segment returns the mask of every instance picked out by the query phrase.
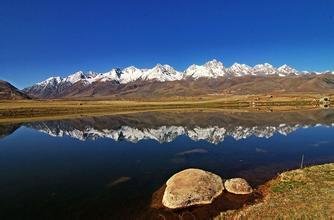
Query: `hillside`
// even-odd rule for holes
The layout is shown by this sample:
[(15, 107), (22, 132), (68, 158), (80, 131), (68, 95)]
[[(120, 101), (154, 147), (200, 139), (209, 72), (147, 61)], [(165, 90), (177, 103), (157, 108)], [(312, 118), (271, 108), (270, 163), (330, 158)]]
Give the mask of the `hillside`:
[(280, 77), (282, 76), (247, 76), (227, 78), (229, 77), (210, 78), (188, 79), (162, 82), (154, 80), (147, 81), (137, 80), (133, 82), (122, 84), (112, 81), (99, 81), (88, 84), (81, 81), (75, 83), (67, 86), (63, 85), (54, 88), (45, 89), (45, 87), (32, 87), (25, 90), (30, 97), (45, 98), (63, 98), (67, 99), (76, 98), (115, 98), (119, 99), (136, 98), (143, 99), (148, 98), (171, 97), (184, 97), (204, 95), (217, 95), (232, 94), (241, 95), (252, 94), (299, 93), (334, 93), (334, 74), (319, 74), (321, 75), (310, 74), (306, 75), (299, 75)]
[(1, 80), (0, 81), (0, 100), (16, 100), (29, 99), (29, 96), (19, 90), (15, 87), (9, 83), (5, 81)]

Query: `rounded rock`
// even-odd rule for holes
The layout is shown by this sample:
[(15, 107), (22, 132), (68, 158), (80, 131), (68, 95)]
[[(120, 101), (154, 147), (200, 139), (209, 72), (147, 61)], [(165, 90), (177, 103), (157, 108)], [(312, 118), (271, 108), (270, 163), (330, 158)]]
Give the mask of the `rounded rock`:
[(175, 174), (167, 181), (166, 185), (167, 185), (163, 196), (162, 203), (165, 207), (173, 209), (189, 207), (189, 206), (198, 205), (210, 204), (217, 197), (223, 192), (224, 188), (223, 182), (221, 178), (217, 175), (207, 171), (196, 169), (191, 168), (182, 171)]
[(243, 195), (250, 194), (253, 192), (252, 188), (245, 179), (239, 178), (231, 178), (233, 179), (226, 180), (224, 185), (226, 190), (231, 193), (236, 194), (241, 194)]

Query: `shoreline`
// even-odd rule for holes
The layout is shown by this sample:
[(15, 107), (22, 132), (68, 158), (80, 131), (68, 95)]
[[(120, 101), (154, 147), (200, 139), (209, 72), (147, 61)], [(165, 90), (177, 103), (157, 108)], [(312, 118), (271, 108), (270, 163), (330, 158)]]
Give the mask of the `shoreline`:
[(194, 217), (198, 219), (213, 219), (217, 220), (230, 219), (293, 219), (305, 218), (328, 219), (334, 216), (334, 163), (331, 162), (318, 165), (313, 165), (299, 169), (295, 169), (283, 171), (264, 182), (253, 189), (253, 193), (246, 195), (237, 195), (225, 191), (221, 194), (208, 205), (195, 205), (187, 208), (171, 209), (165, 207), (162, 203), (162, 198), (167, 184), (163, 185), (153, 193), (149, 207), (146, 211), (143, 218), (157, 218), (162, 216), (166, 219), (177, 219), (178, 216), (185, 216)]
[(107, 115), (124, 114), (140, 112), (165, 111), (232, 111), (255, 112), (289, 111), (298, 110), (307, 110), (323, 108), (329, 108), (331, 103), (327, 103), (324, 107), (319, 100), (320, 94), (304, 94), (302, 95), (294, 94), (288, 95), (279, 95), (275, 96), (261, 95), (227, 96), (208, 97), (195, 97), (185, 98), (181, 100), (175, 100), (163, 99), (158, 101), (146, 100), (92, 100), (10, 100), (0, 100), (0, 123), (18, 122), (22, 122), (34, 120), (46, 120), (75, 118), (87, 116), (96, 116)]
[(21, 115), (2, 116), (0, 112), (0, 124), (8, 124), (29, 122), (40, 121), (67, 120), (65, 119), (76, 119), (88, 117), (95, 117), (106, 116), (123, 115), (139, 113), (157, 112), (155, 113), (164, 112), (208, 112), (245, 112), (251, 113), (272, 112), (282, 112), (305, 111), (309, 111), (322, 109), (312, 106), (286, 106), (280, 107), (270, 107), (258, 109), (242, 108), (194, 108), (178, 108), (148, 109), (133, 109), (126, 110), (128, 109), (114, 110), (103, 109), (100, 111), (90, 111), (79, 113), (72, 113), (72, 112), (56, 114), (51, 114), (46, 112), (45, 114), (36, 114), (27, 116)]
[(299, 169), (292, 170), (281, 173), (275, 178), (258, 187), (256, 191), (262, 194), (263, 199), (259, 201), (236, 210), (231, 210), (221, 213), (215, 217), (215, 220), (227, 219), (247, 219), (276, 218), (284, 219), (289, 218), (314, 218), (329, 219), (334, 216), (334, 163), (327, 163), (320, 165), (316, 165)]

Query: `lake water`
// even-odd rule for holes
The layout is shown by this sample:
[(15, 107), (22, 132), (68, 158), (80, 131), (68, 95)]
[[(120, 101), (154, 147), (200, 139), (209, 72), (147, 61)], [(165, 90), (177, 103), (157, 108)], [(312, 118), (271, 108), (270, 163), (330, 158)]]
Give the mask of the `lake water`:
[[(173, 216), (180, 215), (180, 211), (174, 215), (168, 210), (151, 208), (152, 195), (161, 188), (171, 175), (186, 168), (195, 167), (213, 172), (225, 178), (240, 177), (245, 178), (254, 188), (283, 171), (300, 167), (302, 157), (304, 157), (303, 166), (334, 162), (334, 110), (326, 110), (310, 110), (291, 112), (260, 112), (256, 113), (238, 112), (188, 112), (140, 113), (123, 115), (69, 119), (57, 121), (32, 122), (17, 124), (0, 124), (0, 219), (156, 219), (166, 215)], [(202, 210), (208, 217), (220, 212), (216, 206), (211, 209)], [(201, 208), (194, 208), (186, 211), (192, 215), (197, 215), (196, 210)]]

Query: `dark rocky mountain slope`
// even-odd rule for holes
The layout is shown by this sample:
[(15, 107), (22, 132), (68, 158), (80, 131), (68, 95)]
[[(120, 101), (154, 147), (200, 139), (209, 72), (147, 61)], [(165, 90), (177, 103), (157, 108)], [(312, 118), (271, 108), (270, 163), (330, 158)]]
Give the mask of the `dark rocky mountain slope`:
[(29, 99), (29, 96), (27, 95), (23, 92), (18, 89), (9, 83), (5, 81), (1, 80), (0, 81), (0, 100), (14, 100)]

